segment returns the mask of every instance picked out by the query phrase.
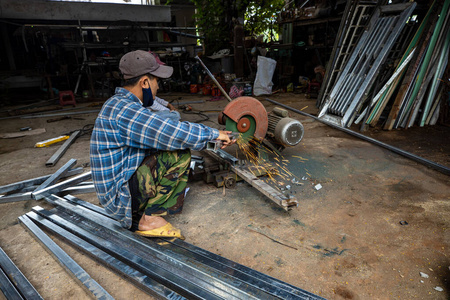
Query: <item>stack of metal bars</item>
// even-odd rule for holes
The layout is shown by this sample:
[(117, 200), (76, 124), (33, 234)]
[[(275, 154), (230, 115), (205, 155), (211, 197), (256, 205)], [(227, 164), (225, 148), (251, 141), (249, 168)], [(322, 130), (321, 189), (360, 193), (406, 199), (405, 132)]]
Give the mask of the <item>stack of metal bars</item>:
[(364, 32), (340, 76), (333, 88), (330, 94), (326, 99), (319, 116), (325, 120), (344, 127), (349, 127), (353, 120), (356, 114), (360, 109), (379, 71), (386, 59), (391, 49), (404, 27), (407, 20), (415, 8), (416, 3), (407, 3), (403, 4), (389, 5), (377, 8), (368, 26), (368, 30)]
[(104, 209), (71, 196), (63, 198), (52, 195), (44, 199), (57, 207), (49, 211), (39, 207), (34, 207), (32, 211), (21, 217), (28, 219), (47, 230), (64, 239), (100, 262), (124, 276), (149, 294), (167, 299), (324, 299), (311, 293), (281, 281), (177, 239), (143, 238), (120, 226), (119, 222), (112, 219), (107, 215)]
[(333, 49), (330, 58), (330, 64), (327, 69), (319, 94), (316, 105), (321, 108), (325, 99), (329, 94), (331, 90), (349, 57), (370, 18), (376, 6), (381, 4), (378, 2), (385, 2), (383, 1), (362, 1), (357, 0), (353, 1), (348, 1), (343, 15)]
[[(428, 91), (432, 97), (427, 97), (427, 102), (431, 103), (432, 99), (436, 92), (437, 82), (444, 72), (448, 61), (449, 41), (450, 37), (449, 22), (450, 24), (450, 9), (449, 11), (450, 2), (445, 1), (444, 5), (441, 10), (439, 18), (435, 26), (431, 29), (433, 33), (428, 44), (426, 45), (427, 49), (420, 58), (420, 66), (416, 71), (413, 82), (415, 84), (410, 84), (405, 98), (401, 105), (399, 114), (394, 124), (394, 129), (399, 127), (406, 128), (410, 127), (414, 124), (424, 98)], [(428, 116), (430, 104), (428, 104), (428, 111), (426, 109), (420, 122), (421, 126), (425, 125), (426, 119), (430, 120), (432, 116)], [(430, 85), (431, 90), (427, 90)], [(424, 108), (427, 108), (427, 103)]]

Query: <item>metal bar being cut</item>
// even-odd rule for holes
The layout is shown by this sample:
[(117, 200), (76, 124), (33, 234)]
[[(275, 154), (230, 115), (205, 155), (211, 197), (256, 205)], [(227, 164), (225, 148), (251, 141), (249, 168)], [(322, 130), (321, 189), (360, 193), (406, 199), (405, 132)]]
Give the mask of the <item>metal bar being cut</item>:
[(51, 239), (35, 224), (26, 216), (20, 216), (19, 219), (20, 223), (24, 225), (35, 237), (42, 245), (46, 247), (53, 256), (58, 260), (61, 265), (77, 279), (84, 287), (88, 291), (93, 294), (95, 298), (104, 300), (109, 299), (115, 299), (100, 285), (82, 268), (63, 250)]

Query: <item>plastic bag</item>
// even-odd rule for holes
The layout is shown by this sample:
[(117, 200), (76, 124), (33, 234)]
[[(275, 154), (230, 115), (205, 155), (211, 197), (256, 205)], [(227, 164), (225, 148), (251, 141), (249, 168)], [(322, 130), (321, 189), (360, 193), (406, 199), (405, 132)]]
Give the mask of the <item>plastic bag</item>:
[(276, 66), (276, 61), (272, 59), (262, 56), (258, 56), (257, 63), (257, 71), (253, 89), (254, 96), (266, 95), (270, 95), (272, 92), (272, 88), (273, 84), (272, 79)]

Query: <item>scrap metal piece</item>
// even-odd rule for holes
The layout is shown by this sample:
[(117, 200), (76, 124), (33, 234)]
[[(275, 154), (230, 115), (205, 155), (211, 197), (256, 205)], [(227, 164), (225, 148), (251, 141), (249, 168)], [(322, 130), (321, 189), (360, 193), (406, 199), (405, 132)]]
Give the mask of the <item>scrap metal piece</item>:
[(70, 187), (87, 180), (91, 179), (91, 171), (85, 173), (69, 179), (36, 192), (32, 192), (31, 196), (32, 196), (33, 199), (38, 200), (55, 193), (60, 192), (65, 189)]
[(79, 281), (82, 285), (98, 299), (115, 299), (99, 284), (82, 268), (63, 250), (51, 239), (35, 224), (28, 218), (24, 216), (20, 216), (19, 219), (20, 223), (26, 227), (42, 245), (46, 247), (49, 251), (59, 262), (66, 270), (71, 272)]
[[(8, 256), (3, 250), (4, 249), (0, 248), (0, 287), (2, 291), (6, 291), (8, 294), (11, 293), (11, 297), (5, 294), (7, 297), (7, 299), (22, 299), (22, 297), (25, 299), (43, 299), (40, 295), (27, 279)], [(13, 286), (8, 285), (8, 280), (12, 285)], [(18, 292), (20, 297), (16, 297)]]
[(36, 189), (35, 188), (34, 192), (37, 192), (51, 185), (52, 185), (65, 175), (71, 167), (72, 168), (75, 164), (76, 166), (77, 160), (75, 159), (70, 159), (67, 163), (56, 172), (52, 175), (46, 180)]
[(78, 131), (73, 132), (70, 136), (58, 150), (52, 156), (46, 163), (45, 165), (48, 167), (54, 166), (64, 154), (70, 146), (76, 139), (80, 135), (81, 131), (80, 130), (76, 130)]

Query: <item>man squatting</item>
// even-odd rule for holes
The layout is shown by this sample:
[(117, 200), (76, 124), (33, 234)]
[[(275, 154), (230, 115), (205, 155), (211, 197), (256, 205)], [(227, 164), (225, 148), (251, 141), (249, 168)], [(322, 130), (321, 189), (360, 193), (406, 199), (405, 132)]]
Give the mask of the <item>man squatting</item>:
[(173, 67), (158, 64), (154, 56), (147, 51), (137, 50), (126, 54), (120, 60), (119, 67), (124, 79), (122, 86), (115, 90), (115, 94), (105, 102), (96, 120), (90, 143), (90, 158), (92, 177), (100, 203), (110, 215), (119, 221), (124, 228), (132, 229), (133, 220), (139, 223), (136, 233), (149, 237), (174, 237), (183, 238), (180, 231), (165, 220), (162, 216), (180, 213), (184, 200), (191, 158), (190, 149), (203, 150), (208, 142), (217, 139), (223, 141), (224, 147), (232, 144), (227, 131), (222, 131), (200, 124), (177, 121), (147, 109), (152, 105), (158, 89), (158, 78), (169, 78), (173, 72)]

